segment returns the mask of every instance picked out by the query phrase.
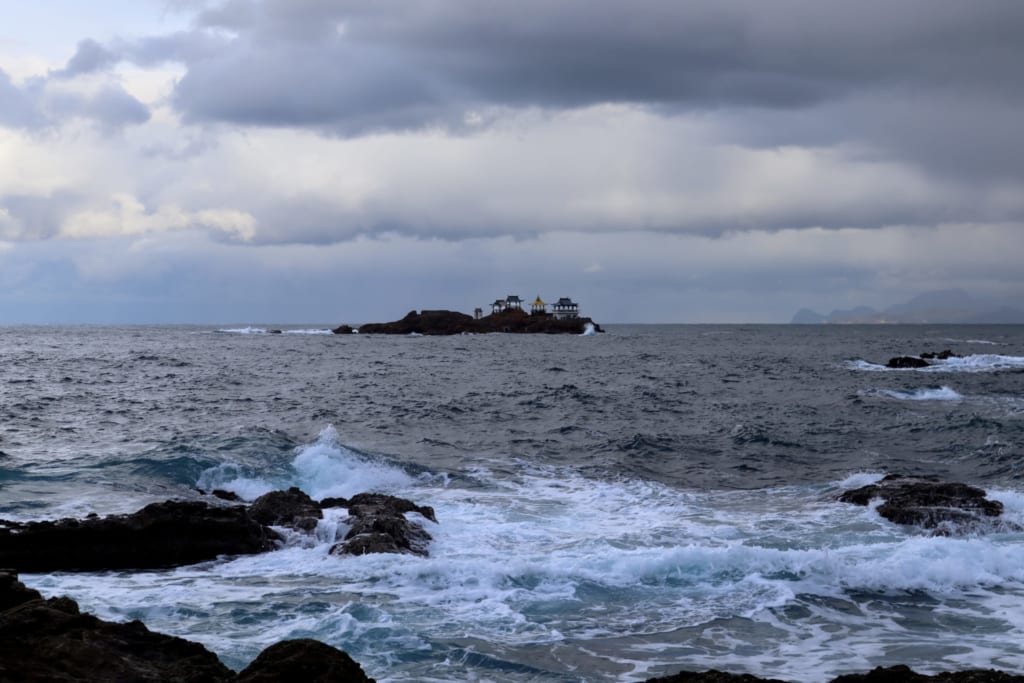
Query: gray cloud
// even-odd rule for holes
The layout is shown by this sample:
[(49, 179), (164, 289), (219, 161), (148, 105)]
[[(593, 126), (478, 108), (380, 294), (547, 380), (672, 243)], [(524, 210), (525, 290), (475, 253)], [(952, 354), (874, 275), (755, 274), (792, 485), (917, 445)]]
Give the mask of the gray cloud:
[(74, 208), (81, 198), (69, 192), (63, 191), (47, 196), (15, 195), (0, 195), (0, 230), (0, 240), (30, 241), (45, 240), (56, 235), (63, 220)]
[[(21, 86), (14, 83), (4, 71), (0, 69), (0, 125), (12, 128), (39, 130), (54, 126), (67, 119), (83, 118), (91, 121), (107, 134), (129, 125), (136, 125), (149, 121), (150, 115), (147, 107), (118, 84), (110, 83), (90, 92), (84, 92), (51, 86), (54, 82), (58, 83), (88, 71), (76, 71), (71, 69), (72, 59), (68, 69), (52, 73), (48, 78), (39, 77), (31, 79)], [(74, 68), (88, 69), (84, 64)]]
[(0, 125), (16, 128), (34, 128), (41, 124), (44, 119), (38, 109), (36, 102), (36, 96), (27, 88), (21, 88), (14, 84), (6, 72), (0, 69)]
[(113, 52), (91, 39), (79, 41), (76, 52), (68, 62), (64, 69), (53, 72), (52, 76), (58, 78), (71, 78), (78, 75), (91, 73), (102, 70), (114, 65), (119, 61), (119, 57)]
[(356, 0), (230, 0), (198, 12), (193, 31), (134, 42), (123, 50), (142, 65), (174, 59), (187, 67), (171, 99), (186, 121), (277, 127), (303, 127), (340, 136), (437, 128), (460, 134), (473, 129), (468, 120), (486, 123), (496, 110), (534, 108), (559, 111), (616, 102), (640, 106), (667, 116), (683, 113), (721, 119), (722, 144), (851, 146), (849, 153), (870, 154), (917, 166), (927, 172), (980, 182), (1024, 178), (1022, 125), (1018, 122), (1024, 91), (1018, 68), (1024, 61), (1024, 4), (1011, 0), (964, 3), (954, 0), (909, 0), (905, 2), (822, 3), (810, 0), (787, 0), (767, 6), (756, 0), (639, 0), (627, 3), (610, 0), (525, 0), (515, 3), (469, 0)]
[(149, 120), (150, 114), (147, 107), (119, 86), (108, 85), (93, 93), (87, 95), (63, 92), (50, 95), (47, 99), (47, 110), (57, 119), (79, 117), (90, 119), (106, 132), (113, 132), (127, 125), (140, 124)]

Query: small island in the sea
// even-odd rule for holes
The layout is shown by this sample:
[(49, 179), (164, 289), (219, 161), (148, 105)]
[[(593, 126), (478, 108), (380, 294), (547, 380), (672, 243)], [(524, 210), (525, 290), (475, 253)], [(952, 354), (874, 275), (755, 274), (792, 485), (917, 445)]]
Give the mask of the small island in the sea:
[(509, 333), (570, 334), (583, 334), (589, 331), (604, 332), (591, 318), (580, 316), (578, 304), (567, 297), (563, 297), (553, 304), (547, 304), (538, 296), (526, 312), (523, 300), (515, 295), (510, 295), (491, 304), (491, 314), (484, 316), (482, 308), (476, 308), (473, 315), (447, 310), (435, 310), (411, 311), (401, 320), (384, 323), (367, 323), (355, 328), (348, 325), (342, 325), (332, 330), (335, 334), (396, 334), (445, 335), (502, 332)]

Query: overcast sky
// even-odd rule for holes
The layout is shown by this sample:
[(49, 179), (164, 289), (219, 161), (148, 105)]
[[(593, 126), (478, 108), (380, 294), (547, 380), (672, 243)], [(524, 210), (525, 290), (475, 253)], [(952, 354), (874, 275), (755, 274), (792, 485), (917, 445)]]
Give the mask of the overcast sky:
[(93, 0), (0, 0), (0, 322), (340, 323), (395, 319), (414, 307), (470, 310), (507, 295), (575, 298), (599, 322), (787, 322), (798, 308), (884, 307), (925, 291), (954, 288), (1012, 303), (1024, 295), (1024, 5), (1020, 0), (862, 0), (856, 3), (816, 0)]

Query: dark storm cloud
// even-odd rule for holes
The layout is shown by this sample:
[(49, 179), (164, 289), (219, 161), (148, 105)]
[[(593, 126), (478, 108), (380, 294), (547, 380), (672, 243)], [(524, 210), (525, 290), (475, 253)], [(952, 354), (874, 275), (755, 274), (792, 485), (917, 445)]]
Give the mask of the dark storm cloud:
[[(418, 122), (425, 125), (446, 117), (437, 104), (453, 99), (462, 106), (482, 105), (560, 107), (619, 102), (701, 108), (729, 106), (803, 107), (873, 86), (919, 89), (960, 89), (969, 94), (1021, 98), (1022, 87), (1016, 69), (1024, 57), (1024, 5), (1014, 1), (967, 3), (946, 1), (874, 2), (837, 4), (793, 0), (778, 3), (578, 0), (505, 2), (460, 0), (359, 2), (234, 0), (199, 15), (200, 30), (221, 29), (238, 34), (217, 57), (193, 63), (179, 88), (177, 103), (190, 116), (280, 125), (302, 119), (347, 130), (368, 115), (392, 116), (392, 107), (419, 111)], [(309, 114), (301, 115), (275, 99), (299, 103), (308, 96), (316, 102)], [(229, 109), (223, 104), (237, 90), (247, 105)], [(244, 87), (253, 79), (265, 81), (258, 94)], [(377, 84), (369, 101), (363, 99), (370, 84)]]

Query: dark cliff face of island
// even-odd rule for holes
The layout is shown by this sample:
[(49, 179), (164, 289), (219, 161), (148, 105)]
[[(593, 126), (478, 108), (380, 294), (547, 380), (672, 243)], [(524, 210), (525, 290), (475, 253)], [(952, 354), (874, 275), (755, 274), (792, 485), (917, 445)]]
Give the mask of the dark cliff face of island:
[[(425, 310), (421, 312), (411, 311), (403, 319), (393, 322), (364, 324), (357, 329), (360, 334), (395, 334), (448, 335), (470, 333), (490, 333), (494, 332), (556, 334), (584, 334), (590, 324), (596, 333), (604, 331), (588, 317), (561, 318), (548, 314), (534, 315), (518, 309), (510, 309), (479, 318), (453, 311), (443, 310)], [(337, 334), (346, 334), (356, 332), (351, 326), (343, 325), (332, 331)]]

